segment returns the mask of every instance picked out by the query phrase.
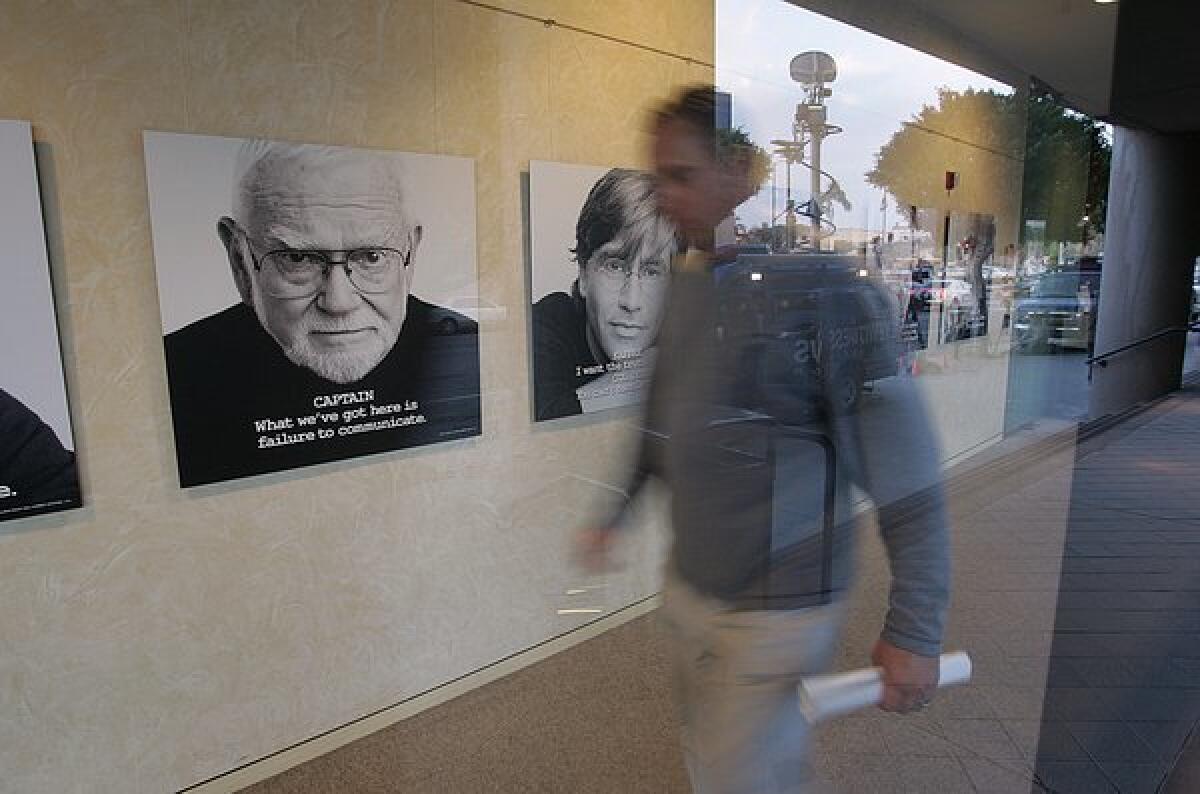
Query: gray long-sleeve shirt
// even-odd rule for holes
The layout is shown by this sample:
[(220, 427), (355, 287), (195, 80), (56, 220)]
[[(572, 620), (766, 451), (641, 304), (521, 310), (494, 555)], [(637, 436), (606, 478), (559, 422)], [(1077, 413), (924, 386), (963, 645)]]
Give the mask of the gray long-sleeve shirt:
[[(873, 500), (892, 569), (892, 583), (883, 637), (896, 646), (927, 656), (940, 652), (948, 595), (949, 571), (948, 535), (934, 432), (912, 379), (892, 378), (871, 398), (869, 411), (853, 411), (840, 387), (895, 354), (883, 329), (894, 327), (869, 284), (850, 273), (817, 271), (804, 275), (761, 272), (751, 283), (748, 272), (715, 274), (696, 265), (695, 251), (674, 276), (656, 371), (648, 399), (644, 440), (631, 496), (647, 475), (661, 478), (670, 489), (673, 532), (671, 562), (690, 586), (742, 609), (796, 608), (826, 603), (850, 586), (854, 539), (851, 483)], [(914, 479), (926, 483), (922, 510), (900, 512), (892, 505)], [(827, 473), (836, 479), (833, 531), (825, 526)], [(834, 468), (827, 472), (826, 449), (833, 450)]]

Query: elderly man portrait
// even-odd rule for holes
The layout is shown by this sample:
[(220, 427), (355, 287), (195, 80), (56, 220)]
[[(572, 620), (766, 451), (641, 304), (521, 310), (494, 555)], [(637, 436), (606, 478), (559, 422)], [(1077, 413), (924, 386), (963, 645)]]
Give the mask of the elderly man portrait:
[[(411, 291), (415, 269), (421, 267), (423, 230), (415, 215), (399, 162), (388, 154), (344, 148), (259, 142), (244, 143), (239, 156), (231, 213), (215, 225), (240, 302), (167, 335), (165, 343), (181, 484), (191, 485), (479, 434), (478, 327), (469, 319), (416, 297)], [(383, 421), (406, 415), (408, 424), (347, 434), (341, 412), (358, 410), (364, 423), (374, 419), (379, 406), (387, 406)], [(296, 417), (340, 413), (314, 441), (315, 427), (295, 424)]]
[(640, 402), (653, 362), (653, 352), (662, 319), (671, 259), (678, 249), (674, 227), (658, 212), (651, 175), (634, 170), (612, 169), (593, 185), (584, 203), (577, 220), (573, 257), (579, 270), (570, 292), (550, 292), (534, 305), (535, 418), (549, 419)]

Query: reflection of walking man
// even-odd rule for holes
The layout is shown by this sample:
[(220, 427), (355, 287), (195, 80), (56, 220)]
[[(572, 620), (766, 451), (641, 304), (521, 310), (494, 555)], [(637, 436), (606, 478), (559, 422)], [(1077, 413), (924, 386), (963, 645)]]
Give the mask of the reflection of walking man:
[(534, 305), (535, 415), (542, 420), (641, 401), (644, 389), (643, 379), (653, 362), (653, 350), (661, 323), (670, 261), (676, 250), (675, 229), (658, 213), (650, 175), (626, 169), (612, 169), (593, 186), (579, 214), (574, 253), (579, 273), (570, 295), (558, 291), (545, 296)]
[[(423, 232), (405, 207), (402, 176), (394, 159), (378, 153), (336, 148), (252, 142), (241, 153), (232, 216), (221, 218), (218, 228), (241, 303), (168, 335), (166, 346), (181, 481), (189, 485), (478, 433), (478, 361), (474, 322), (414, 297), (410, 290)], [(321, 442), (263, 447), (261, 421), (313, 414), (315, 399), (341, 393), (372, 394), (371, 402), (385, 404), (417, 402), (428, 422)], [(441, 337), (434, 330), (450, 316), (463, 334)]]
[[(770, 418), (737, 409), (737, 361), (762, 343), (751, 332), (744, 340), (716, 334), (718, 291), (711, 271), (712, 228), (755, 190), (758, 153), (744, 145), (717, 150), (714, 89), (700, 86), (659, 112), (655, 130), (654, 158), (660, 205), (694, 246), (673, 270), (669, 306), (647, 409), (647, 426), (631, 497), (649, 474), (658, 477), (670, 489), (673, 536), (661, 611), (671, 648), (680, 702), (685, 758), (694, 789), (703, 794), (731, 794), (806, 791), (808, 730), (798, 708), (795, 688), (801, 676), (825, 670), (833, 657), (845, 612), (840, 597), (848, 586), (853, 534), (843, 526), (828, 549), (820, 535), (795, 532), (802, 523), (776, 505), (791, 506), (808, 483), (782, 480), (768, 450), (787, 447)], [(858, 417), (845, 411), (822, 384), (797, 384), (796, 392), (812, 394), (817, 420), (805, 429), (830, 439), (836, 451), (840, 512), (850, 517), (850, 484), (859, 486), (874, 498), (893, 576), (887, 618), (871, 657), (885, 671), (884, 709), (905, 712), (923, 707), (934, 693), (947, 597), (948, 555), (940, 491), (933, 490), (924, 515), (903, 517), (889, 507), (888, 461), (898, 449), (906, 467), (936, 479), (938, 461), (925, 436), (931, 431), (915, 392), (899, 398), (881, 395), (874, 409), (890, 435), (887, 440), (864, 437)], [(579, 551), (586, 566), (602, 569), (622, 514), (580, 534)], [(831, 552), (830, 579), (825, 579), (824, 552)], [(807, 471), (804, 479), (820, 480), (820, 471)], [(896, 392), (911, 387), (911, 380), (901, 379)]]

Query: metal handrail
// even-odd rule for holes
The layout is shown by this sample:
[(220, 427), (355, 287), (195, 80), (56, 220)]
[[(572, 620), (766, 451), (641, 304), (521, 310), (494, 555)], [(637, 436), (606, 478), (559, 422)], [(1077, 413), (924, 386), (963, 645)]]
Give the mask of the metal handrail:
[[(821, 581), (822, 594), (825, 604), (832, 602), (833, 590), (833, 553), (835, 526), (837, 475), (837, 453), (832, 440), (826, 434), (802, 429), (796, 426), (781, 423), (775, 426), (778, 433), (814, 443), (823, 449), (825, 460), (825, 485), (823, 497), (823, 511)], [(773, 447), (774, 437), (770, 440)]]
[(1102, 354), (1085, 359), (1090, 369), (1095, 363), (1102, 367), (1107, 367), (1107, 359), (1133, 348), (1167, 335), (1175, 333), (1184, 333), (1200, 330), (1200, 323), (1191, 323), (1184, 326), (1173, 326), (1162, 329), (1152, 334)]

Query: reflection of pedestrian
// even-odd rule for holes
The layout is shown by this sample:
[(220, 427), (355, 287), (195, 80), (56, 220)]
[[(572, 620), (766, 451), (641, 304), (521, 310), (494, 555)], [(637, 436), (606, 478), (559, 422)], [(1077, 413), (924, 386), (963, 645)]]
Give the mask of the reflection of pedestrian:
[(905, 323), (911, 325), (915, 330), (917, 347), (923, 350), (926, 346), (925, 328), (922, 319), (922, 309), (923, 305), (917, 293), (919, 287), (915, 282), (909, 290), (905, 318)]
[(63, 447), (52, 429), (22, 403), (0, 389), (0, 520), (79, 504), (80, 494), (74, 454)]
[(574, 255), (579, 271), (570, 294), (558, 292), (548, 294), (533, 305), (535, 414), (538, 419), (555, 418), (641, 400), (640, 375), (653, 363), (645, 359), (655, 344), (661, 321), (670, 261), (676, 250), (675, 229), (658, 213), (650, 175), (626, 169), (611, 169), (592, 187), (578, 217)]
[[(660, 205), (693, 246), (674, 268), (661, 347), (647, 406), (647, 428), (630, 495), (652, 474), (670, 489), (672, 547), (664, 583), (662, 612), (680, 698), (685, 758), (695, 792), (791, 792), (804, 790), (808, 730), (797, 704), (796, 685), (801, 677), (829, 667), (845, 615), (842, 600), (850, 579), (852, 533), (842, 529), (832, 541), (819, 532), (804, 534), (800, 522), (784, 508), (803, 502), (807, 484), (822, 477), (818, 470), (787, 478), (788, 466), (773, 463), (792, 437), (771, 418), (739, 409), (739, 363), (763, 346), (752, 322), (738, 332), (716, 333), (720, 292), (710, 271), (712, 229), (757, 187), (758, 152), (745, 144), (717, 146), (714, 88), (698, 86), (661, 110), (655, 125), (654, 157)], [(933, 487), (924, 513), (904, 516), (888, 509), (896, 466), (937, 482), (938, 459), (928, 440), (933, 434), (911, 379), (899, 380), (872, 408), (888, 438), (867, 436), (860, 418), (837, 400), (836, 385), (799, 368), (792, 370), (796, 396), (811, 395), (813, 420), (801, 429), (833, 444), (841, 512), (851, 516), (850, 485), (864, 489), (880, 506), (879, 522), (893, 575), (888, 614), (871, 658), (885, 671), (884, 709), (903, 712), (921, 709), (934, 694), (947, 598), (948, 554), (940, 491)], [(579, 552), (588, 567), (602, 568), (622, 513), (579, 535)], [(850, 330), (873, 326), (867, 319), (838, 316), (831, 319), (845, 332), (830, 338), (826, 359), (863, 353)], [(876, 314), (890, 328), (893, 318)]]
[[(250, 142), (241, 150), (233, 213), (216, 224), (242, 302), (166, 336), (165, 344), (181, 484), (193, 485), (476, 434), (479, 427), (477, 326), (467, 318), (414, 297), (410, 290), (423, 232), (410, 213), (403, 178), (394, 159), (379, 153), (332, 147)], [(390, 427), (312, 439), (318, 428), (296, 421), (331, 407), (363, 407), (368, 403), (387, 411), (362, 417), (386, 422), (420, 414), (424, 421)], [(460, 333), (444, 336), (437, 329), (451, 321)], [(415, 411), (392, 407), (416, 403)]]

